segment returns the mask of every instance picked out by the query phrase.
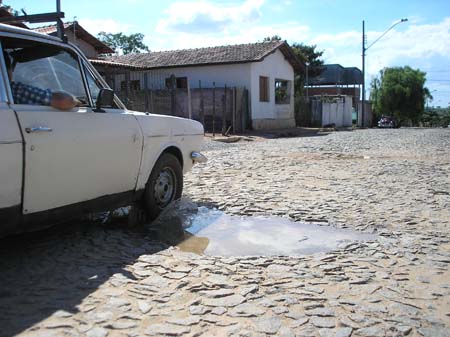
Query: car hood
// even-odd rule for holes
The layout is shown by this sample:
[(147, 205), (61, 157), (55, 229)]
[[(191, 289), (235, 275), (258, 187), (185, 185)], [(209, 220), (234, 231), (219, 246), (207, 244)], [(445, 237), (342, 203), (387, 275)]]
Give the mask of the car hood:
[(134, 115), (140, 124), (143, 131), (146, 136), (168, 136), (193, 135), (199, 135), (203, 136), (204, 132), (202, 124), (194, 120), (178, 117), (163, 115), (146, 113), (131, 111), (127, 112)]

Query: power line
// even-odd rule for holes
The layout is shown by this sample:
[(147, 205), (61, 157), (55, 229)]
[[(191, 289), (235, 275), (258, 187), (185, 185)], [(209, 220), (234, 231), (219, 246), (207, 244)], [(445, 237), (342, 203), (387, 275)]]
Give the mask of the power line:
[(450, 72), (450, 70), (424, 70), (428, 73), (446, 73)]

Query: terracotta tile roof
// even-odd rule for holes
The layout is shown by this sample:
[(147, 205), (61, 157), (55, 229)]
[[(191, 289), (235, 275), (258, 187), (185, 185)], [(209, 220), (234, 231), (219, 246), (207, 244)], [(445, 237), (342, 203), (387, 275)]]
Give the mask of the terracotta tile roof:
[[(72, 22), (68, 22), (64, 23), (64, 29), (66, 32), (75, 30), (76, 36), (90, 44), (95, 48), (98, 53), (103, 54), (110, 54), (114, 52), (111, 48), (85, 30), (76, 20)], [(50, 25), (34, 28), (32, 29), (35, 31), (49, 35), (55, 35), (57, 31), (56, 23), (52, 25)]]
[(107, 60), (119, 63), (143, 67), (148, 69), (155, 68), (166, 68), (207, 65), (244, 63), (262, 61), (265, 57), (279, 49), (290, 63), (296, 71), (301, 71), (304, 67), (302, 62), (297, 58), (287, 43), (283, 41), (273, 41), (257, 43), (214, 47), (168, 51), (133, 54), (108, 56)]
[(135, 70), (145, 70), (149, 68), (137, 65), (126, 64), (107, 60), (101, 59), (89, 59), (90, 62), (94, 65), (100, 65), (115, 68), (119, 68)]
[[(44, 26), (33, 28), (33, 30), (41, 33), (50, 35), (57, 32), (57, 28), (55, 24)], [(64, 29), (66, 29), (72, 26), (73, 24), (73, 22), (66, 22), (68, 23), (64, 23)]]

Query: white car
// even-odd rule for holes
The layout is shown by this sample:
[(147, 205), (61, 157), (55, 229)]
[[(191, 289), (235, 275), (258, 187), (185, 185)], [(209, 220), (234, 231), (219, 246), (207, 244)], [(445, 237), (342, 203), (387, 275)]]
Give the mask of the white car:
[[(191, 169), (194, 163), (207, 160), (200, 152), (204, 133), (203, 126), (196, 121), (175, 117), (128, 111), (78, 48), (57, 38), (28, 30), (0, 24), (1, 62), (0, 101), (0, 236), (37, 229), (61, 222), (82, 214), (134, 204), (142, 205), (151, 220), (156, 218), (161, 211), (182, 194), (183, 174)], [(78, 98), (82, 104), (69, 110), (60, 110), (49, 105), (18, 104), (12, 83), (19, 83), (31, 87), (67, 92)]]

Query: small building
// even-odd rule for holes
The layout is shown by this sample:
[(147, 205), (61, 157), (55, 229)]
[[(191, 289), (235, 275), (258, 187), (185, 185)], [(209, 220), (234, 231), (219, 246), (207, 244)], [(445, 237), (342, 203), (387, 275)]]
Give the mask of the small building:
[[(304, 71), (304, 65), (296, 56), (288, 44), (283, 41), (266, 42), (216, 47), (181, 50), (110, 56), (105, 60), (90, 60), (112, 83), (116, 90), (122, 87), (129, 80), (131, 87), (142, 89), (159, 89), (166, 88), (173, 77), (177, 88), (192, 88), (233, 87), (246, 88), (248, 92), (249, 115), (253, 129), (265, 129), (295, 127), (294, 110), (294, 73)], [(127, 73), (114, 70), (127, 67)]]
[[(327, 111), (330, 99), (334, 101), (337, 106), (343, 105), (343, 115), (335, 115), (338, 121), (344, 121), (342, 126), (347, 126), (349, 118), (360, 126), (362, 123), (360, 110), (362, 109), (360, 96), (363, 77), (361, 70), (355, 67), (344, 67), (338, 64), (326, 64), (320, 70), (320, 74), (310, 79), (305, 87), (309, 97), (313, 97), (316, 103), (322, 98), (327, 103), (321, 111)], [(364, 125), (371, 125), (372, 116), (369, 102), (365, 102), (365, 121)], [(317, 123), (318, 119), (313, 119), (313, 123)], [(327, 116), (321, 119), (327, 121)], [(341, 124), (333, 122), (329, 124)], [(340, 108), (335, 111), (342, 111)], [(352, 104), (349, 105), (349, 99)]]
[(328, 64), (322, 66), (320, 70), (320, 74), (314, 77), (310, 78), (306, 85), (309, 95), (313, 96), (318, 95), (344, 95), (351, 96), (353, 100), (353, 104), (356, 105), (360, 97), (360, 86), (363, 80), (361, 70), (355, 67), (344, 67), (338, 64)]
[[(90, 59), (95, 59), (104, 54), (110, 54), (114, 53), (114, 50), (92, 35), (83, 28), (77, 21), (70, 22), (64, 23), (64, 32), (68, 39), (68, 41), (80, 48), (83, 53)], [(55, 23), (51, 25), (35, 28), (32, 29), (41, 33), (57, 36), (57, 27)]]

